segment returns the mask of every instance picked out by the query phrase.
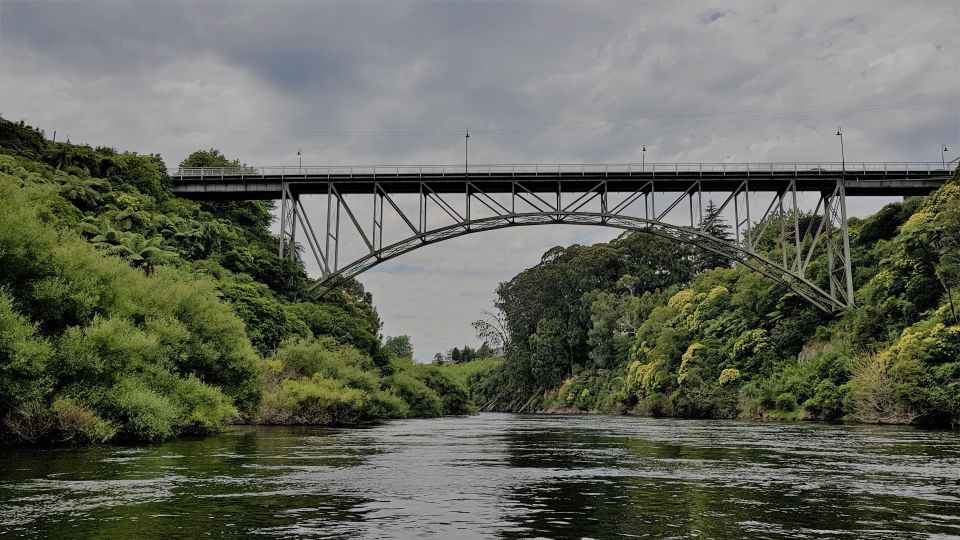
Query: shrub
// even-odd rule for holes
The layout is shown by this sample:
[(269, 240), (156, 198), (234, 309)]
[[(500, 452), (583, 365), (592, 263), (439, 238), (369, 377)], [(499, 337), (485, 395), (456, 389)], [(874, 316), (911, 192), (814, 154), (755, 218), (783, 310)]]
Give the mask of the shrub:
[(834, 420), (839, 419), (844, 416), (846, 409), (846, 402), (847, 396), (846, 387), (838, 387), (832, 380), (821, 380), (816, 386), (814, 395), (803, 402), (802, 405), (812, 418), (823, 420)]
[(45, 371), (52, 352), (50, 345), (46, 340), (36, 334), (36, 328), (24, 317), (14, 311), (12, 300), (8, 294), (0, 290), (0, 418), (24, 403), (40, 402), (50, 390), (50, 380)]
[(180, 411), (171, 400), (148, 387), (142, 382), (132, 378), (124, 378), (112, 390), (112, 402), (118, 416), (123, 422), (123, 434), (130, 438), (146, 440), (161, 440), (173, 436)]
[(56, 421), (60, 440), (65, 441), (99, 443), (109, 442), (117, 433), (119, 427), (113, 422), (102, 419), (94, 412), (69, 398), (56, 398), (52, 405), (52, 409), (56, 416)]
[(343, 383), (317, 375), (308, 379), (284, 380), (278, 389), (268, 392), (265, 396), (259, 419), (260, 423), (273, 424), (307, 424), (322, 425), (351, 424), (360, 422), (365, 418), (364, 409), (364, 392), (346, 387)]
[(853, 364), (852, 376), (849, 386), (850, 396), (852, 404), (852, 416), (859, 421), (877, 423), (910, 423), (918, 416), (917, 412), (899, 399), (898, 390), (906, 381), (899, 377), (897, 371), (891, 369), (890, 355), (883, 353), (858, 358)]
[(474, 410), (469, 395), (465, 385), (458, 382), (437, 366), (411, 363), (406, 369), (407, 373), (419, 380), (441, 397), (442, 403), (442, 415), (455, 415), (466, 414)]
[(54, 427), (55, 420), (51, 410), (39, 401), (30, 401), (22, 403), (6, 414), (3, 420), (3, 424), (7, 432), (13, 436), (15, 441), (33, 443), (46, 439), (51, 433)]
[(207, 385), (192, 374), (186, 378), (178, 380), (173, 397), (183, 415), (178, 421), (182, 433), (199, 434), (211, 433), (219, 430), (226, 423), (236, 419), (239, 415), (238, 410), (232, 405), (231, 400), (218, 389)]
[(404, 400), (390, 391), (377, 390), (370, 393), (367, 400), (367, 408), (365, 412), (366, 418), (370, 420), (404, 418), (410, 416), (410, 408)]
[(399, 372), (385, 378), (385, 383), (396, 395), (400, 397), (409, 405), (411, 417), (434, 417), (443, 415), (443, 402), (437, 394), (424, 383), (408, 374), (403, 372)]

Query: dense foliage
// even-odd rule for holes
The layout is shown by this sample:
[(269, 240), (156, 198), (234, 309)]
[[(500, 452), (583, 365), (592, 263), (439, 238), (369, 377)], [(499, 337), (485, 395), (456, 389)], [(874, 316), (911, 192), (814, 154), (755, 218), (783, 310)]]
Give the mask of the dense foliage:
[[(197, 202), (172, 197), (165, 166), (159, 157), (45, 140), (41, 131), (0, 118), (0, 292), (0, 439), (8, 442), (150, 440), (213, 431), (232, 421), (259, 421), (275, 423), (355, 423), (387, 418), (461, 413), (471, 409), (463, 383), (402, 358), (412, 352), (403, 336), (381, 346), (380, 321), (369, 294), (355, 281), (323, 301), (311, 301), (300, 292), (310, 283), (299, 261), (279, 257), (270, 229), (271, 203), (258, 201)], [(225, 166), (237, 164), (213, 149), (189, 155), (184, 166)]]
[[(960, 426), (960, 327), (955, 306), (960, 274), (960, 184), (955, 180), (932, 195), (889, 205), (871, 218), (850, 220), (857, 305), (836, 317), (821, 312), (782, 285), (745, 269), (638, 231), (606, 244), (551, 249), (539, 264), (500, 286), (498, 306), (505, 316), (510, 335), (506, 363), (470, 385), (480, 402), (494, 403), (503, 410), (521, 409), (602, 411), (703, 418), (752, 417), (799, 418)], [(826, 287), (826, 260), (820, 252), (810, 265), (813, 278)], [(771, 233), (762, 239), (761, 248), (778, 254), (781, 242), (794, 242)], [(715, 223), (715, 236), (724, 234), (723, 223)]]

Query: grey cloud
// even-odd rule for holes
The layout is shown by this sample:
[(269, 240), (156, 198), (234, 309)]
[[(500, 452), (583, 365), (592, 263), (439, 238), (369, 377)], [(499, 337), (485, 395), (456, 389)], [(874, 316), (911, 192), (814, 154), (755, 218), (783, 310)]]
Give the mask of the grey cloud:
[[(0, 1), (0, 102), (5, 116), (25, 119), (78, 140), (162, 154), (172, 166), (194, 149), (214, 146), (251, 164), (296, 163), (296, 148), (303, 147), (305, 164), (462, 162), (464, 128), (471, 127), (471, 162), (564, 162), (640, 161), (644, 143), (647, 161), (839, 160), (836, 126), (843, 123), (849, 160), (939, 160), (938, 143), (960, 150), (960, 3), (953, 1), (746, 1), (731, 10), (706, 2), (80, 2)], [(497, 282), (530, 265), (550, 246), (612, 238), (616, 230), (535, 227), (466, 237), (414, 252), (375, 269), (361, 278), (375, 293), (389, 334), (410, 333), (421, 357), (472, 339), (469, 323), (489, 302)], [(875, 209), (882, 201), (856, 201), (853, 208), (860, 213)]]

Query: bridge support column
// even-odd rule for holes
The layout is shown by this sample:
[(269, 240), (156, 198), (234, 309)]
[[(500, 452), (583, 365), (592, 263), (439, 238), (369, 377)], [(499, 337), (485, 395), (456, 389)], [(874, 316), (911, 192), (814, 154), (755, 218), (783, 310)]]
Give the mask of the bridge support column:
[(838, 180), (831, 192), (826, 192), (822, 194), (823, 211), (822, 220), (828, 267), (829, 293), (838, 305), (852, 308), (855, 304), (849, 232), (847, 221), (847, 213), (844, 180)]
[(299, 195), (295, 195), (290, 191), (289, 184), (284, 183), (282, 188), (281, 197), (280, 228), (279, 257), (296, 257), (296, 226), (298, 219), (298, 207), (300, 206)]

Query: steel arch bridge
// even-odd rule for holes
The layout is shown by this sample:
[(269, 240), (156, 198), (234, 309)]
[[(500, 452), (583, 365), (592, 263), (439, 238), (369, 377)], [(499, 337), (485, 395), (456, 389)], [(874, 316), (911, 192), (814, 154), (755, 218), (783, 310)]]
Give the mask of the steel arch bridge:
[[(322, 275), (309, 292), (320, 297), (347, 279), (414, 249), (473, 233), (510, 227), (550, 224), (588, 225), (643, 232), (699, 246), (786, 285), (824, 311), (839, 311), (855, 304), (847, 215), (847, 197), (862, 195), (913, 195), (929, 193), (947, 180), (953, 172), (941, 163), (772, 163), (656, 164), (540, 165), (408, 166), (183, 168), (170, 172), (174, 193), (195, 199), (280, 199), (280, 256), (298, 257), (298, 233), (317, 264)], [(828, 282), (825, 288), (811, 280), (809, 268), (815, 253), (821, 249), (826, 253)], [(775, 258), (758, 251), (758, 244), (772, 226), (780, 242)], [(713, 237), (708, 231), (716, 218), (730, 221), (732, 241)], [(361, 246), (361, 253), (341, 264), (341, 246)], [(704, 198), (720, 194), (720, 203), (712, 214), (705, 212)], [(320, 196), (320, 208), (305, 207), (301, 195)], [(319, 216), (322, 236), (316, 234), (310, 215)]]

